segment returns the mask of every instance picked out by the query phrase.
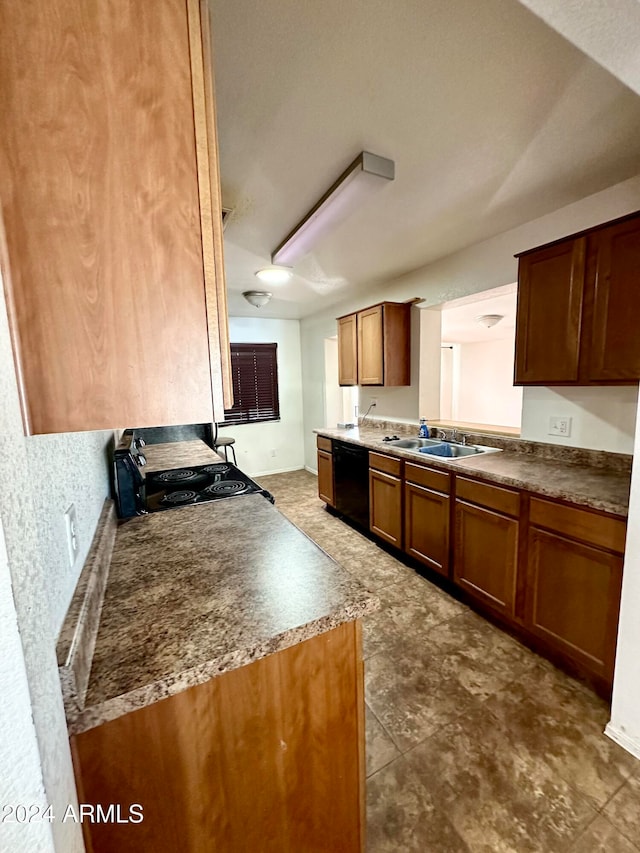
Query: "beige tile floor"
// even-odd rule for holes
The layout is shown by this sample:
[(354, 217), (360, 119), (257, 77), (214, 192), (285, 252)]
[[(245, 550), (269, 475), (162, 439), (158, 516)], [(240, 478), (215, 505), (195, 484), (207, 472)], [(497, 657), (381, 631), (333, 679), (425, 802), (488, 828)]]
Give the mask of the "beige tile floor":
[(332, 556), (380, 597), (382, 609), (364, 621), (364, 634), (367, 741), (367, 850), (371, 853), (511, 852), (632, 853), (640, 850), (640, 763), (603, 735), (609, 707), (596, 696), (447, 595), (371, 541), (328, 513), (316, 495), (316, 478), (305, 471), (263, 477), (260, 482), (274, 494), (279, 509)]

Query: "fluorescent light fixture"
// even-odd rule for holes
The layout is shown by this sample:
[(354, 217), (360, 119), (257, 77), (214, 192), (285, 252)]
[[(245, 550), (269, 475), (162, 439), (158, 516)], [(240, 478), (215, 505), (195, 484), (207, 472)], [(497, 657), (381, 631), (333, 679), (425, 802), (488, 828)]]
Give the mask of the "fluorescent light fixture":
[(258, 270), (255, 274), (259, 279), (262, 282), (266, 284), (283, 284), (289, 281), (292, 276), (292, 272), (288, 269), (281, 267), (272, 266)]
[(261, 308), (269, 302), (272, 297), (272, 293), (264, 291), (247, 291), (243, 293), (243, 297), (252, 305), (257, 308)]
[(395, 161), (367, 152), (361, 152), (358, 156), (274, 251), (272, 255), (272, 263), (290, 265), (309, 251), (316, 242), (326, 233), (347, 217), (364, 199), (372, 190), (381, 186), (383, 181), (393, 181), (395, 174)]

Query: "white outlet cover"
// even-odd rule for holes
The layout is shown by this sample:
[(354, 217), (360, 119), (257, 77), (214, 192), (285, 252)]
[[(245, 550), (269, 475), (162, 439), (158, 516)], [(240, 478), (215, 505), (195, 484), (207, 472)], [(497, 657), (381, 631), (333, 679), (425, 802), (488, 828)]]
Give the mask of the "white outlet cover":
[(549, 418), (549, 424), (548, 435), (556, 435), (564, 437), (569, 437), (571, 434), (572, 417), (565, 417), (557, 416)]
[(75, 504), (71, 504), (65, 512), (64, 516), (66, 532), (68, 554), (71, 567), (73, 566), (78, 555), (79, 547), (77, 516)]

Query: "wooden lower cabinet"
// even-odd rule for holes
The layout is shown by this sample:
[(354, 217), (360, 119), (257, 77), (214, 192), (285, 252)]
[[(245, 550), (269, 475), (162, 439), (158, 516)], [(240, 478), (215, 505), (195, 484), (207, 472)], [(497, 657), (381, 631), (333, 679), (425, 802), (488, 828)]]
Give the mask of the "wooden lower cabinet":
[(318, 449), (317, 454), (318, 478), (318, 497), (331, 507), (335, 506), (334, 486), (333, 465), (333, 453)]
[(364, 848), (364, 710), (360, 624), (352, 621), (323, 634), (71, 738), (80, 801), (88, 803), (122, 804), (121, 813), (126, 816), (132, 803), (142, 805), (144, 818), (140, 824), (84, 823), (87, 847), (95, 853), (199, 853), (206, 851), (262, 851), (266, 853), (323, 853), (328, 850), (360, 853)]
[(454, 580), (461, 588), (495, 610), (510, 617), (515, 616), (516, 589), (518, 562), (518, 520), (489, 509), (457, 500), (455, 510)]
[(449, 573), (450, 487), (450, 477), (448, 473), (436, 471), (407, 463), (405, 467), (404, 506), (404, 549), (406, 553), (443, 575), (447, 577)]
[[(616, 643), (623, 561), (622, 554), (607, 549), (600, 535), (599, 521), (611, 528), (614, 524), (624, 528), (623, 521), (576, 509), (559, 506), (556, 526), (563, 529), (553, 530), (531, 525), (528, 538), (528, 576), (525, 624), (527, 629), (550, 648), (575, 662), (581, 669), (608, 684), (612, 681)], [(553, 524), (553, 503), (533, 500), (532, 519), (536, 518), (536, 504), (546, 505), (544, 523)], [(578, 531), (593, 541), (577, 541)], [(568, 520), (562, 517), (569, 512)]]
[(370, 528), (371, 532), (398, 548), (402, 548), (402, 481), (400, 477), (370, 468), (369, 473), (369, 498)]

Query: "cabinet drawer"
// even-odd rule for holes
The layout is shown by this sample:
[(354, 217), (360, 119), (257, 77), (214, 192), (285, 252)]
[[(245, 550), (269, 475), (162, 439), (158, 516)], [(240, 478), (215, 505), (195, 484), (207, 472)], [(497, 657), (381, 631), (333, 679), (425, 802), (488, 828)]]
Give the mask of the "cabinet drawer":
[(486, 507), (511, 516), (518, 516), (520, 505), (520, 493), (500, 487), (479, 482), (456, 476), (456, 496), (460, 499)]
[(331, 453), (332, 451), (332, 444), (331, 439), (321, 436), (317, 436), (317, 449), (325, 451)]
[(450, 474), (440, 471), (416, 465), (409, 463), (405, 463), (405, 481), (447, 494), (450, 494)]
[(589, 544), (620, 554), (624, 553), (626, 533), (626, 523), (621, 519), (574, 507), (566, 506), (537, 498), (530, 498), (530, 524), (549, 529)]
[(380, 454), (373, 452), (369, 452), (369, 464), (370, 468), (396, 476), (400, 476), (402, 462), (400, 459)]

